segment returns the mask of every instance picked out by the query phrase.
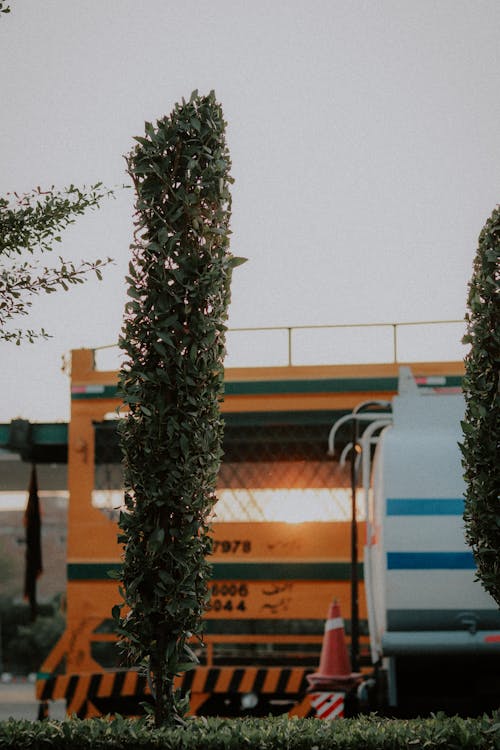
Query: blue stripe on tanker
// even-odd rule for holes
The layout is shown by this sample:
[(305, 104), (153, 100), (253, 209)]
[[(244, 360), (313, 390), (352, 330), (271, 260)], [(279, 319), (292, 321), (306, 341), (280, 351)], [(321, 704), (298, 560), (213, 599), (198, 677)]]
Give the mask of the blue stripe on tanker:
[(387, 498), (387, 516), (414, 516), (437, 515), (458, 515), (462, 516), (464, 512), (464, 500), (460, 498), (428, 498), (424, 499), (418, 498)]
[(471, 551), (466, 551), (462, 552), (387, 552), (387, 570), (435, 570), (439, 569), (458, 570), (475, 569), (476, 565)]

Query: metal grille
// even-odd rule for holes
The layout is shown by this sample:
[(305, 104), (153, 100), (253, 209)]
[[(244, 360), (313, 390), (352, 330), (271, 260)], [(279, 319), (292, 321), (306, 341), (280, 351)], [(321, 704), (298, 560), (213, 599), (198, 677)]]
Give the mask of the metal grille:
[[(329, 429), (339, 414), (309, 413), (294, 415), (286, 413), (282, 415), (252, 415), (252, 423), (240, 415), (230, 415), (226, 425), (224, 441), (224, 457), (219, 473), (217, 485), (218, 502), (215, 511), (215, 521), (268, 521), (301, 520), (300, 515), (307, 511), (304, 520), (347, 520), (351, 513), (351, 501), (348, 471), (326, 454)], [(95, 461), (94, 504), (113, 516), (122, 502), (123, 478), (121, 464), (121, 454), (115, 421), (95, 423)]]

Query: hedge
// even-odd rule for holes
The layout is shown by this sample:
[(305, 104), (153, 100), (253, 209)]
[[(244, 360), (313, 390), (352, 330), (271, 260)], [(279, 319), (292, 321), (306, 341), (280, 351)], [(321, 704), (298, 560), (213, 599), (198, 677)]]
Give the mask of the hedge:
[(412, 750), (440, 748), (448, 750), (500, 750), (500, 712), (493, 715), (467, 719), (439, 714), (429, 719), (398, 720), (381, 718), (376, 715), (361, 718), (332, 721), (279, 717), (260, 719), (242, 719), (200, 718), (187, 720), (185, 727), (152, 729), (143, 721), (118, 717), (112, 720), (98, 719), (35, 722), (12, 720), (0, 723), (0, 748), (71, 750), (129, 749), (196, 750), (239, 750), (246, 748), (260, 750), (364, 750)]

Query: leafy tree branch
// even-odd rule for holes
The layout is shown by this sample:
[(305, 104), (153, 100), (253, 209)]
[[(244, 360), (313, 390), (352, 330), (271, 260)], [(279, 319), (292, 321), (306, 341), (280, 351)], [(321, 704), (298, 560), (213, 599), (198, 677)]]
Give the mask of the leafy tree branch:
[[(12, 319), (29, 314), (34, 297), (42, 293), (52, 293), (59, 289), (67, 290), (71, 285), (82, 283), (89, 274), (95, 273), (98, 278), (102, 278), (102, 268), (111, 262), (110, 258), (93, 261), (81, 261), (78, 265), (59, 256), (56, 263), (52, 266), (42, 265), (38, 256), (52, 252), (56, 243), (61, 243), (61, 233), (89, 209), (98, 209), (105, 198), (113, 195), (114, 191), (104, 188), (101, 182), (87, 188), (79, 188), (73, 185), (59, 192), (53, 187), (45, 191), (39, 187), (25, 194), (9, 193), (0, 199), (0, 340), (15, 341), (18, 345), (24, 338), (31, 342), (38, 337), (47, 338), (46, 331), (23, 330), (19, 329), (11, 330), (7, 327)], [(31, 261), (24, 260), (27, 255), (32, 257)]]

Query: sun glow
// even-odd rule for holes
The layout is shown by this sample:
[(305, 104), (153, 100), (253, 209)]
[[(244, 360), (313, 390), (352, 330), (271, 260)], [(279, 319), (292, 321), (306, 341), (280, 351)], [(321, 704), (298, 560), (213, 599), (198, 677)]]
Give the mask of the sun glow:
[[(347, 521), (351, 519), (351, 490), (344, 488), (288, 488), (250, 489), (237, 488), (218, 490), (218, 499), (213, 517), (214, 523), (229, 522), (285, 522), (293, 524), (316, 521)], [(111, 517), (117, 517), (123, 505), (123, 490), (94, 490), (92, 494), (92, 505), (101, 510)], [(358, 490), (356, 499), (357, 515), (359, 520), (365, 520), (365, 510), (361, 492)]]
[[(272, 488), (268, 489), (223, 489), (218, 492), (219, 499), (215, 509), (215, 522), (234, 521), (263, 521), (297, 523), (316, 521), (336, 521), (349, 520), (351, 516), (351, 490), (342, 488)], [(358, 519), (363, 520), (365, 515), (359, 491), (356, 500)]]

